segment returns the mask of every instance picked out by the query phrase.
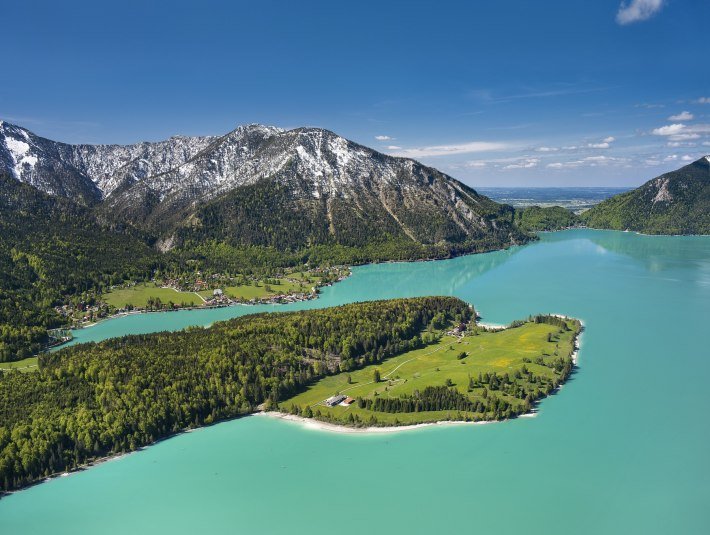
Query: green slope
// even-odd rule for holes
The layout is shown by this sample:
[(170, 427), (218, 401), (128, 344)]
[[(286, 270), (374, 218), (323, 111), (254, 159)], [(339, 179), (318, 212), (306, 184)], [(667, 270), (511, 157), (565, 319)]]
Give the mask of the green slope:
[(670, 172), (653, 179), (636, 189), (610, 198), (582, 214), (581, 221), (588, 226), (595, 228), (636, 231), (651, 234), (710, 234), (710, 159), (704, 157), (678, 170)]
[(38, 351), (47, 341), (47, 329), (61, 325), (66, 321), (51, 308), (61, 303), (64, 295), (75, 295), (80, 301), (82, 292), (119, 282), (124, 279), (145, 277), (153, 268), (157, 255), (137, 234), (124, 228), (110, 228), (100, 225), (87, 209), (65, 199), (49, 196), (6, 175), (0, 175), (0, 362), (24, 358)]

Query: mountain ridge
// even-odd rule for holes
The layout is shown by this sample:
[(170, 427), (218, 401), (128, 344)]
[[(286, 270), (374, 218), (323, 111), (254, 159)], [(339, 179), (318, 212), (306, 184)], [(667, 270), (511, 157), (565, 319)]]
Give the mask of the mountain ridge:
[[(178, 135), (164, 141), (122, 145), (69, 145), (41, 138), (18, 126), (0, 123), (0, 159), (9, 173), (47, 193), (71, 198), (95, 208), (103, 219), (129, 223), (152, 232), (164, 242), (177, 243), (205, 227), (205, 210), (231, 212), (241, 217), (232, 231), (242, 227), (248, 215), (232, 208), (245, 196), (235, 193), (246, 187), (259, 191), (260, 202), (269, 204), (258, 223), (266, 229), (279, 224), (277, 212), (288, 213), (300, 220), (294, 225), (306, 233), (298, 240), (294, 233), (288, 240), (291, 249), (319, 242), (358, 246), (369, 240), (401, 240), (430, 245), (478, 240), (493, 234), (499, 246), (525, 242), (529, 238), (512, 226), (512, 212), (444, 173), (411, 159), (386, 155), (322, 128), (302, 127), (288, 130), (256, 124), (241, 126), (221, 136), (187, 137)], [(212, 237), (246, 245), (250, 238), (209, 232)], [(273, 205), (273, 198), (280, 198), (280, 205)]]
[(618, 230), (628, 230), (651, 234), (710, 234), (710, 155), (701, 158), (679, 169), (665, 173), (648, 181), (636, 189), (614, 196), (602, 202), (580, 215), (581, 222), (589, 227)]

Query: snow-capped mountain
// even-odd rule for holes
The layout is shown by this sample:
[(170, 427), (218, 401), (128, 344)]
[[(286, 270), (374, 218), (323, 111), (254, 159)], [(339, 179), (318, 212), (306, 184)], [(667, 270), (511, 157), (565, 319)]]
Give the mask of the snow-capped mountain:
[(23, 128), (0, 120), (0, 167), (22, 182), (28, 183), (47, 193), (87, 201), (97, 201), (108, 196), (120, 185), (142, 180), (165, 172), (183, 164), (218, 138), (214, 137), (188, 137), (178, 136), (156, 143), (144, 142), (131, 145), (73, 145), (52, 141), (38, 136)]
[[(222, 212), (232, 212), (235, 218), (246, 219), (250, 216), (232, 205), (247, 202), (233, 193), (247, 187), (267, 188), (261, 193), (270, 209), (290, 211), (310, 218), (304, 228), (325, 226), (325, 233), (337, 237), (345, 219), (359, 233), (384, 232), (387, 236), (406, 237), (420, 243), (459, 242), (491, 232), (508, 233), (509, 229), (501, 206), (447, 175), (410, 159), (388, 156), (319, 128), (300, 128), (288, 130), (259, 125), (240, 126), (228, 134), (217, 137), (174, 137), (160, 142), (129, 145), (70, 145), (41, 138), (23, 128), (0, 122), (0, 166), (17, 179), (30, 184), (47, 193), (71, 198), (86, 204), (98, 204), (103, 213), (167, 235), (178, 227), (205, 225), (204, 206), (217, 205)], [(281, 204), (275, 205), (270, 201), (275, 193), (278, 188)]]

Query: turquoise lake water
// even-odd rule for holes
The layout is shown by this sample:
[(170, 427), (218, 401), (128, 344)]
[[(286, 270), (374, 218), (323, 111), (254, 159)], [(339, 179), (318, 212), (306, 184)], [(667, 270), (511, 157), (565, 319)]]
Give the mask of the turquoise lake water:
[(344, 435), (306, 429), (297, 424), (256, 416), (223, 423), (169, 439), (144, 450), (67, 477), (58, 478), (0, 500), (0, 533), (104, 534), (119, 533), (353, 534), (358, 533), (594, 534), (710, 534), (710, 237), (652, 237), (616, 232), (575, 230), (543, 235), (540, 242), (506, 251), (435, 262), (373, 265), (355, 268), (351, 278), (324, 290), (320, 299), (294, 306), (246, 307), (133, 316), (112, 320), (78, 332), (77, 341), (95, 340), (127, 333), (180, 328), (258, 311), (319, 307), (361, 300), (432, 294), (456, 295), (474, 304), (486, 322), (503, 323), (535, 313), (552, 312), (576, 316), (585, 322), (578, 371), (559, 393), (543, 402), (537, 417), (479, 426), (446, 426), (382, 435)]

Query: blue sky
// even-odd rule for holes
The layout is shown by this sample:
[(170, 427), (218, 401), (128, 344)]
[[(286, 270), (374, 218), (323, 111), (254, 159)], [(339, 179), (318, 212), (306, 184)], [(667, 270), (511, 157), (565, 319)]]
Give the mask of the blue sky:
[(710, 40), (707, 27), (710, 8), (708, 0), (589, 0), (418, 2), (259, 1), (241, 2), (36, 2), (3, 2), (3, 74), (0, 86), (0, 117), (49, 138), (68, 142), (121, 143), (163, 139), (175, 134), (194, 135), (225, 133), (240, 124), (256, 122), (284, 127), (320, 126), (387, 153), (413, 156), (475, 186), (634, 185), (710, 152)]

